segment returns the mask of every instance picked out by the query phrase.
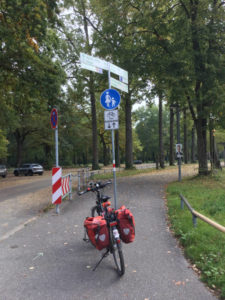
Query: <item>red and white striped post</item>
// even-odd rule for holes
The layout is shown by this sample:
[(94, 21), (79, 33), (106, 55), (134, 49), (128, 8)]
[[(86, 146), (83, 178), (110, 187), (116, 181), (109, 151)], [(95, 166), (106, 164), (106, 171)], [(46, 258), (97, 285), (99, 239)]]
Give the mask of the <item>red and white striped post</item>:
[(62, 200), (62, 169), (59, 167), (56, 167), (52, 168), (52, 203), (56, 205), (56, 212), (58, 215), (59, 211), (59, 204), (61, 204)]

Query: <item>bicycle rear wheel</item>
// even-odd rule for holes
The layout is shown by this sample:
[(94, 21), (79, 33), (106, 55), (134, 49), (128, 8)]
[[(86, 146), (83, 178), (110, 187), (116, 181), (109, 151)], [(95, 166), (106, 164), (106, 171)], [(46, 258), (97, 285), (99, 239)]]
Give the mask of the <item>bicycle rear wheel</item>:
[(117, 243), (112, 234), (112, 252), (114, 260), (116, 267), (117, 272), (120, 276), (124, 275), (125, 271), (125, 266), (123, 254), (122, 249), (122, 245), (121, 243)]

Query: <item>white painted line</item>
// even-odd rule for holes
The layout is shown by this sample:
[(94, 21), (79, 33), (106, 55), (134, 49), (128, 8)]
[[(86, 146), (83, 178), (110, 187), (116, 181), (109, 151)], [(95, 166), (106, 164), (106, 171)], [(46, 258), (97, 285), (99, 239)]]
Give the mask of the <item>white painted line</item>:
[(34, 217), (30, 219), (29, 219), (23, 223), (19, 225), (10, 231), (8, 232), (0, 238), (0, 242), (8, 238), (13, 235), (17, 232), (24, 228), (24, 226), (36, 220), (39, 217)]

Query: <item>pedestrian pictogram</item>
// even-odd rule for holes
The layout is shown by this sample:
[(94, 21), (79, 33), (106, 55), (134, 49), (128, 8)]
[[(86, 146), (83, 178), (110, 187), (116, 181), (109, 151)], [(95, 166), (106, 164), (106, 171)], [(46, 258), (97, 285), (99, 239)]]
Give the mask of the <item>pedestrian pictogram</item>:
[(102, 106), (106, 109), (108, 110), (112, 110), (116, 108), (117, 108), (120, 103), (120, 96), (119, 92), (113, 89), (106, 89), (101, 95), (100, 101)]

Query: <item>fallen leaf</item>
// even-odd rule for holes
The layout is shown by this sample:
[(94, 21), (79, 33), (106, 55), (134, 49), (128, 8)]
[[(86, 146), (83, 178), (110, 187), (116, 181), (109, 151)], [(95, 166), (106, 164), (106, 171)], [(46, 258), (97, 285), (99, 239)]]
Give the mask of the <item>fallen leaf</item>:
[(135, 273), (137, 271), (135, 270), (131, 271)]
[(34, 270), (34, 269), (33, 265), (32, 267), (29, 267), (29, 270)]
[(90, 266), (86, 266), (87, 269), (90, 269), (92, 267)]
[(67, 245), (69, 243), (65, 242), (64, 245)]

